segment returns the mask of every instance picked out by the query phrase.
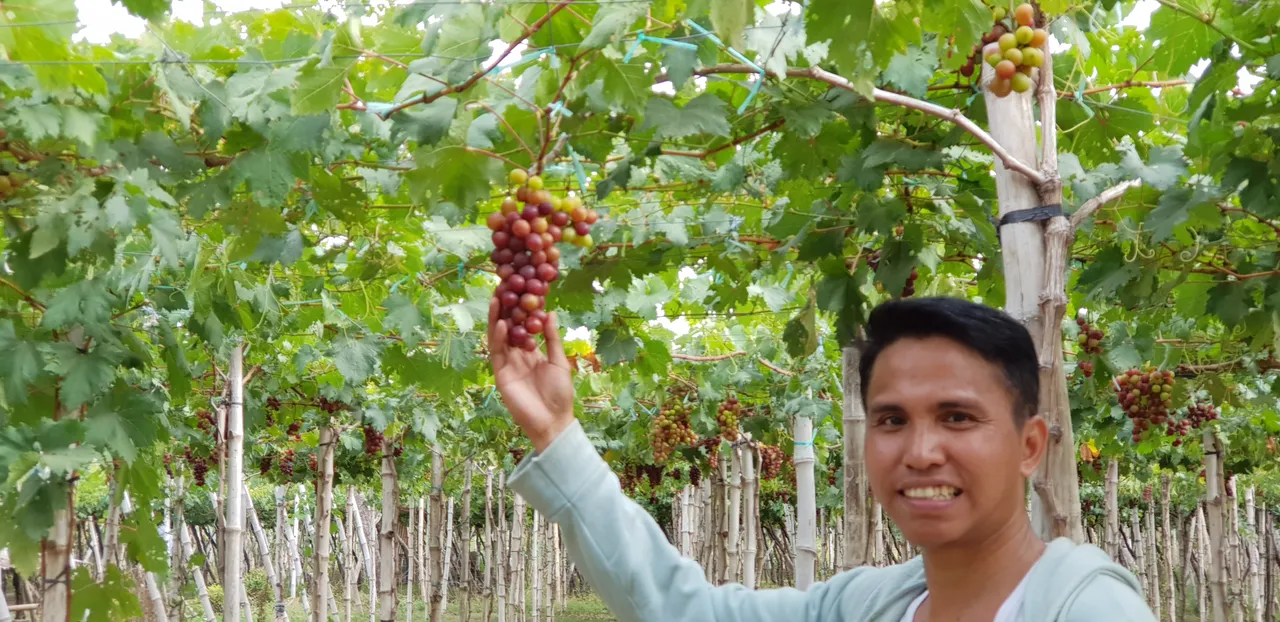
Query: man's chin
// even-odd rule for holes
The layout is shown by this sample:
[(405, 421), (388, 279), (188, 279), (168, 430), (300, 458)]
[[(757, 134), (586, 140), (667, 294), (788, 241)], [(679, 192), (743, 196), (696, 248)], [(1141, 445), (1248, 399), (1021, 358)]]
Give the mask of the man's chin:
[(916, 547), (924, 551), (932, 549), (944, 549), (963, 543), (965, 539), (965, 532), (950, 525), (929, 524), (925, 525), (898, 525), (906, 540)]

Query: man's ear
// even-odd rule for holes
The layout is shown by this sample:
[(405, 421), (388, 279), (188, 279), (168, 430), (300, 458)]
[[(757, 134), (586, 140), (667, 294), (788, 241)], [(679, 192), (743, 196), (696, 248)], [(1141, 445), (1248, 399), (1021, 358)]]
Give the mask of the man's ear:
[(1043, 417), (1037, 415), (1029, 418), (1024, 424), (1022, 430), (1022, 448), (1021, 473), (1026, 478), (1030, 478), (1034, 473), (1043, 459), (1047, 449), (1048, 432), (1046, 423)]

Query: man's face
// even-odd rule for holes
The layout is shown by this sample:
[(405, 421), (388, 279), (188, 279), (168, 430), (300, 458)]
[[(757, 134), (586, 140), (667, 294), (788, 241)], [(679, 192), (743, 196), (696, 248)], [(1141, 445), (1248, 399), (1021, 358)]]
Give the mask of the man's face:
[(1024, 480), (1034, 472), (1045, 446), (1045, 426), (1039, 418), (1032, 418), (1019, 429), (1014, 416), (1015, 399), (1000, 369), (966, 347), (948, 338), (904, 338), (884, 349), (874, 364), (867, 389), (866, 463), (872, 491), (908, 540), (924, 549), (979, 541), (1005, 525), (1024, 509)]

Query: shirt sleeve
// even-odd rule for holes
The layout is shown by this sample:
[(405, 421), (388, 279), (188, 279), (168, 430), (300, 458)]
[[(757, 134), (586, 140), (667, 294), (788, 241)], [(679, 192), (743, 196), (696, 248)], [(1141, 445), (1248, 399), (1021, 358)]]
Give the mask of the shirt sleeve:
[(1156, 622), (1154, 615), (1141, 594), (1115, 576), (1106, 574), (1100, 574), (1087, 582), (1067, 607), (1066, 615), (1058, 618), (1064, 622), (1097, 622), (1104, 619), (1110, 622)]
[(531, 455), (518, 466), (509, 481), (511, 489), (551, 521), (559, 525), (570, 558), (620, 622), (817, 622), (839, 619), (835, 596), (857, 571), (842, 574), (831, 582), (814, 584), (806, 593), (792, 588), (752, 591), (740, 585), (711, 586), (699, 564), (680, 555), (646, 511), (623, 494), (618, 480), (594, 448), (578, 422), (573, 423), (540, 455)]

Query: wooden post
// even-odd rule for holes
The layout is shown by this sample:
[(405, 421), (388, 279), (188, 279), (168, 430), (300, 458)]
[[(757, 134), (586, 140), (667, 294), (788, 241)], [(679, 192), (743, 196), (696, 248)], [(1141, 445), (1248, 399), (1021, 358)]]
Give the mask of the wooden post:
[[(743, 584), (749, 589), (755, 589), (756, 577), (758, 498), (759, 489), (755, 465), (756, 459), (756, 450), (748, 435), (744, 453), (743, 464), (746, 500), (744, 514), (744, 526), (745, 554), (743, 560)], [(692, 495), (692, 487), (685, 487), (686, 504)]]
[(739, 448), (735, 446), (729, 449), (729, 497), (727, 523), (726, 556), (726, 566), (721, 569), (720, 584), (736, 583), (739, 558), (740, 517), (741, 511), (742, 487), (742, 473), (740, 453)]
[(1226, 538), (1224, 522), (1224, 510), (1221, 445), (1212, 429), (1206, 428), (1204, 434), (1206, 486), (1205, 511), (1208, 534), (1209, 559), (1205, 561), (1208, 568), (1209, 591), (1213, 622), (1226, 622), (1228, 618), (1226, 591)]
[(241, 486), (244, 498), (244, 506), (247, 512), (250, 527), (254, 534), (258, 547), (260, 558), (272, 589), (274, 604), (274, 619), (278, 622), (283, 622), (287, 619), (282, 594), (282, 585), (274, 563), (271, 558), (270, 544), (268, 539), (255, 510), (248, 486), (241, 479)]
[(505, 483), (505, 470), (498, 470), (497, 496), (498, 502), (497, 525), (497, 533), (493, 561), (495, 573), (496, 591), (496, 614), (499, 622), (506, 622), (507, 612), (507, 577), (505, 571), (507, 566), (506, 559), (506, 545), (509, 536), (506, 528)]
[(444, 575), (443, 532), (442, 522), (444, 518), (443, 493), (443, 451), (438, 444), (432, 449), (431, 485), (429, 525), (431, 582), (428, 597), (430, 604), (430, 622), (441, 622), (443, 613), (443, 579)]
[(319, 445), (320, 457), (318, 461), (320, 470), (316, 486), (317, 490), (314, 529), (314, 541), (313, 584), (311, 598), (312, 622), (329, 622), (328, 610), (330, 598), (329, 564), (331, 553), (331, 532), (333, 501), (332, 493), (334, 450), (337, 440), (335, 430), (326, 422), (319, 428)]
[(844, 521), (842, 570), (848, 570), (868, 563), (868, 542), (870, 523), (868, 516), (868, 499), (869, 495), (865, 461), (866, 415), (861, 398), (861, 384), (859, 374), (861, 351), (859, 344), (849, 344), (842, 349), (843, 425), (843, 455)]
[(1118, 458), (1109, 458), (1104, 493), (1104, 501), (1106, 517), (1106, 528), (1104, 540), (1106, 553), (1114, 560), (1118, 561), (1120, 557), (1119, 522), (1118, 511)]
[[(1167, 584), (1164, 594), (1169, 622), (1177, 622), (1179, 610), (1173, 560), (1176, 555), (1174, 544), (1173, 531), (1171, 524), (1170, 507), (1172, 503), (1171, 492), (1171, 476), (1166, 473), (1161, 475), (1161, 526), (1164, 550), (1163, 563), (1164, 574)], [(1188, 572), (1185, 565), (1182, 572)]]
[(474, 463), (467, 459), (464, 464), (464, 480), (463, 485), (459, 543), (461, 547), (459, 553), (459, 586), (462, 592), (460, 604), (460, 622), (470, 622), (471, 580), (470, 553), (471, 529), (472, 480), (474, 476)]
[(797, 484), (797, 533), (795, 549), (795, 587), (802, 591), (807, 590), (814, 582), (816, 555), (816, 491), (814, 479), (813, 420), (807, 417), (796, 416), (793, 423), (793, 434), (795, 445), (793, 457)]
[(243, 345), (237, 345), (231, 350), (228, 378), (230, 393), (226, 434), (227, 447), (225, 472), (232, 491), (223, 498), (225, 503), (224, 532), (226, 557), (224, 561), (223, 589), (224, 593), (223, 614), (226, 622), (241, 622), (241, 611), (243, 583), (243, 548), (244, 514), (243, 495), (234, 492), (243, 480), (243, 443), (244, 439), (243, 420), (244, 394), (243, 389)]

